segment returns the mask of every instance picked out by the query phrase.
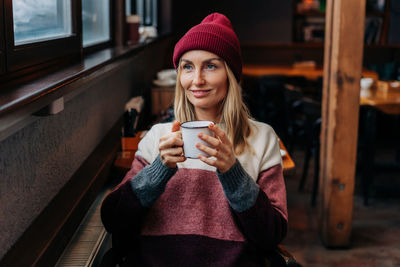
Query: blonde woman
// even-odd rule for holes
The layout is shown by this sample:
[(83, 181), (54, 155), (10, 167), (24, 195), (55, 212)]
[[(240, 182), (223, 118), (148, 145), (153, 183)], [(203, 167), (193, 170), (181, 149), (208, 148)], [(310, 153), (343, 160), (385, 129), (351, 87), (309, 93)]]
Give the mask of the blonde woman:
[[(213, 13), (191, 29), (179, 40), (174, 49), (173, 63), (178, 72), (175, 99), (175, 123), (156, 124), (141, 141), (131, 169), (117, 188), (107, 196), (102, 205), (102, 219), (106, 230), (112, 233), (115, 251), (125, 266), (265, 266), (265, 260), (286, 234), (287, 226), (286, 192), (283, 178), (278, 139), (272, 128), (265, 124), (251, 119), (243, 102), (239, 83), (242, 67), (239, 42), (228, 18), (218, 13)], [(183, 142), (179, 124), (194, 120), (214, 121), (208, 126), (215, 136), (200, 134), (199, 137), (210, 145), (196, 144), (197, 148), (211, 156), (199, 155), (198, 160), (183, 157)]]

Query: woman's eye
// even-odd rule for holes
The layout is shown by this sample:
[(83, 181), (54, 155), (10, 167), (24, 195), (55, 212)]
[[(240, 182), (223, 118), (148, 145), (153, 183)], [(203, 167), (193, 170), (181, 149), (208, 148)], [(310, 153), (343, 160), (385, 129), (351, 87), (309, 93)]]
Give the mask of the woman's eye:
[(183, 65), (182, 69), (183, 68), (185, 70), (191, 70), (192, 68), (192, 66), (190, 65)]
[(214, 69), (217, 67), (213, 64), (207, 64), (207, 69)]

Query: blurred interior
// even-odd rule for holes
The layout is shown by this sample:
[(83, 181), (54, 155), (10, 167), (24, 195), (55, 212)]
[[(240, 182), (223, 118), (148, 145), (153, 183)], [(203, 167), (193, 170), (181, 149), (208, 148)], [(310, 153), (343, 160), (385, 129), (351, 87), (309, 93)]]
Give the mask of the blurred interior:
[[(99, 220), (99, 203), (106, 192), (121, 180), (134, 156), (140, 136), (156, 122), (173, 120), (172, 104), (174, 92), (172, 54), (175, 42), (190, 28), (211, 12), (221, 12), (230, 19), (241, 43), (244, 68), (241, 82), (244, 98), (254, 118), (272, 125), (282, 141), (283, 159), (288, 164), (285, 173), (289, 215), (289, 231), (282, 244), (301, 266), (400, 266), (400, 193), (400, 0), (362, 0), (364, 13), (353, 11), (356, 21), (364, 21), (361, 46), (352, 48), (361, 53), (355, 82), (346, 80), (338, 92), (352, 90), (354, 99), (361, 102), (350, 109), (356, 123), (341, 126), (340, 116), (334, 123), (325, 120), (331, 113), (323, 108), (329, 103), (352, 106), (349, 101), (333, 95), (335, 79), (324, 66), (336, 67), (324, 61), (329, 47), (337, 48), (338, 58), (347, 61), (341, 53), (343, 47), (332, 42), (327, 45), (325, 27), (328, 11), (334, 23), (340, 16), (333, 11), (333, 1), (314, 0), (260, 1), (218, 1), (204, 0), (196, 3), (180, 0), (111, 1), (111, 39), (103, 44), (80, 48), (58, 58), (40, 62), (40, 56), (49, 57), (47, 53), (39, 54), (29, 65), (22, 62), (25, 56), (17, 54), (18, 47), (6, 42), (9, 33), (1, 29), (0, 63), (0, 266), (72, 266), (67, 262), (78, 261), (85, 266), (100, 266), (102, 256), (111, 243)], [(341, 144), (336, 138), (324, 139), (320, 130), (329, 137), (333, 127), (343, 127), (344, 135), (355, 139), (341, 153), (342, 159), (352, 158), (351, 168), (346, 177), (320, 177), (330, 165), (329, 142)], [(345, 221), (336, 221), (332, 214), (335, 231), (322, 227), (328, 213), (341, 208), (348, 213)], [(327, 191), (329, 186), (321, 181), (338, 185), (339, 191), (349, 188), (350, 195), (340, 201)], [(74, 256), (74, 252), (85, 237), (93, 243), (84, 256)], [(139, 12), (138, 1), (144, 5), (151, 2), (155, 11), (149, 18)], [(345, 241), (336, 242), (335, 235), (342, 236), (342, 228), (347, 231)], [(2, 14), (7, 10), (9, 1), (0, 1)], [(346, 29), (355, 25), (342, 25), (340, 33), (346, 34)], [(140, 23), (132, 17), (133, 11), (139, 13)], [(329, 30), (333, 41), (336, 33)]]

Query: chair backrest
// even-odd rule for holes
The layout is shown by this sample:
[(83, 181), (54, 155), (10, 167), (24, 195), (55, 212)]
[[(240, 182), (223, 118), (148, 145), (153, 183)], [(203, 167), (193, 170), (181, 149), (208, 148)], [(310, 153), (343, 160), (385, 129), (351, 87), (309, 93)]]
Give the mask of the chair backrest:
[(289, 114), (287, 108), (287, 101), (285, 92), (286, 88), (287, 77), (278, 75), (271, 76), (264, 76), (260, 78), (259, 85), (259, 90), (256, 102), (257, 102), (257, 119), (271, 125), (284, 142), (288, 137), (289, 119)]
[[(303, 98), (300, 102), (300, 106), (301, 106), (300, 110), (303, 117), (303, 127), (306, 134), (306, 137), (310, 139), (309, 142), (314, 142), (318, 141), (319, 137), (320, 126), (321, 120), (321, 102), (319, 102), (309, 98)], [(318, 124), (319, 126), (316, 125)]]

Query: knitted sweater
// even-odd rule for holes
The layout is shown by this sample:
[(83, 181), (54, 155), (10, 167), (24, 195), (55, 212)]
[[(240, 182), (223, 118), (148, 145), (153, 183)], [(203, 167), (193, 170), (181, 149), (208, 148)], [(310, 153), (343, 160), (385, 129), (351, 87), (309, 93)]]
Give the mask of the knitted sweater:
[(122, 256), (126, 256), (126, 266), (265, 266), (265, 257), (286, 236), (287, 222), (286, 193), (282, 170), (278, 139), (271, 127), (263, 123), (250, 120), (252, 134), (248, 139), (252, 148), (237, 156), (237, 163), (225, 173), (219, 173), (216, 168), (208, 165), (197, 159), (188, 159), (173, 169), (161, 164), (158, 148), (160, 137), (171, 131), (172, 123), (156, 124), (141, 141), (131, 168), (123, 180), (103, 201), (101, 212), (102, 221), (107, 231), (112, 233), (114, 245)]

